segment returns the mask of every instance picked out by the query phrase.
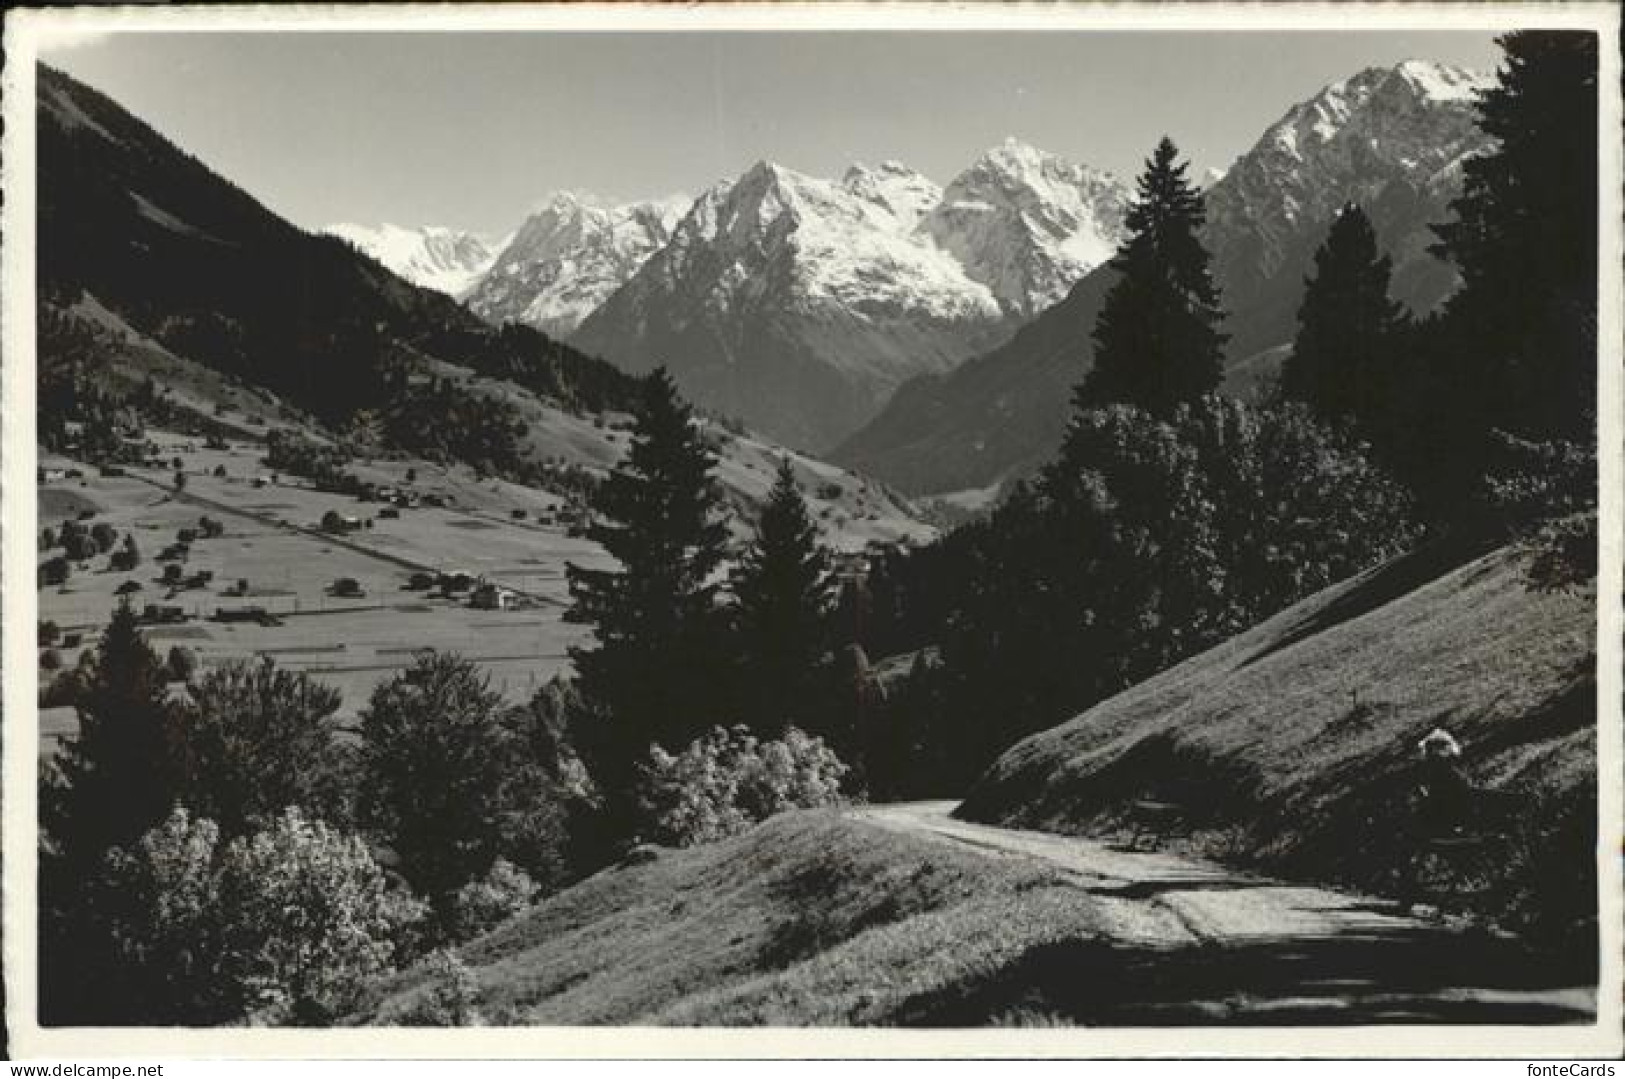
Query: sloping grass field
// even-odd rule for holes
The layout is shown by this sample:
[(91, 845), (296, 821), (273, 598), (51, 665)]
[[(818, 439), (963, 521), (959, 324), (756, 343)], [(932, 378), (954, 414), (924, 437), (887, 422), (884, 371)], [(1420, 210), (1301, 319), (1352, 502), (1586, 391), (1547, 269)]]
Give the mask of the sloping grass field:
[[(1270, 872), (1334, 882), (1466, 910), (1519, 931), (1557, 935), (1584, 951), (1595, 919), (1596, 710), (1594, 593), (1541, 594), (1525, 583), (1526, 556), (1507, 547), (1469, 560), (1441, 548), (1419, 551), (1310, 598), (1257, 627), (1008, 750), (957, 811), (965, 819), (1081, 835), (1128, 835), (1151, 829), (1184, 849)], [(1464, 747), (1460, 766), (1471, 788), (1461, 825), (1443, 837), (1423, 824), (1421, 741), (1436, 726), (1449, 731)]]
[[(978, 984), (1040, 944), (1102, 936), (1102, 911), (1088, 893), (1069, 884), (1060, 871), (1034, 862), (990, 856), (948, 843), (902, 834), (830, 809), (782, 815), (735, 839), (686, 851), (669, 851), (648, 864), (607, 869), (509, 922), (460, 951), (474, 975), (488, 1020), (509, 1025), (853, 1025), (928, 1022), (939, 1000), (965, 985)], [(359, 1022), (398, 1023), (431, 986), (420, 967), (382, 985)]]

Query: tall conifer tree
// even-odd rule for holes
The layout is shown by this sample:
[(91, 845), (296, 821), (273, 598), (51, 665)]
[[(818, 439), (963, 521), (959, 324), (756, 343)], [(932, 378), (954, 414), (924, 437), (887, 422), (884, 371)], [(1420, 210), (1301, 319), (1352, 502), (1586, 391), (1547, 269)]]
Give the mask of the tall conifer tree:
[(1463, 192), (1452, 204), (1455, 221), (1434, 227), (1442, 242), (1434, 250), (1457, 264), (1465, 284), (1449, 305), (1450, 346), (1456, 354), (1456, 399), (1448, 404), (1453, 412), (1475, 403), (1483, 423), (1533, 437), (1593, 437), (1596, 362), (1598, 38), (1593, 32), (1519, 31), (1498, 39), (1505, 53), (1498, 80), (1479, 100), (1480, 127), (1497, 141), (1494, 150), (1465, 163)]
[(636, 763), (654, 742), (676, 752), (707, 726), (721, 721), (726, 702), (718, 699), (725, 682), (718, 621), (716, 572), (725, 557), (727, 532), (711, 471), (716, 461), (664, 367), (644, 379), (630, 452), (594, 493), (594, 519), (586, 532), (618, 562), (614, 568), (566, 567), (572, 599), (571, 619), (594, 626), (596, 645), (570, 649), (586, 699), (606, 714), (582, 734), (595, 777), (611, 800), (628, 798)]
[(1390, 378), (1397, 331), (1404, 321), (1401, 307), (1389, 298), (1392, 261), (1378, 250), (1375, 230), (1360, 207), (1349, 203), (1332, 224), (1325, 242), (1315, 253), (1315, 275), (1306, 281), (1296, 340), (1282, 373), (1282, 392), (1306, 403), (1322, 419), (1353, 419), (1369, 432), (1382, 427), (1382, 414), (1391, 394)]
[(1186, 164), (1177, 162), (1177, 147), (1166, 137), (1161, 140), (1138, 182), (1138, 198), (1125, 219), (1131, 234), (1110, 264), (1121, 276), (1108, 293), (1095, 327), (1095, 360), (1075, 399), (1081, 410), (1119, 402), (1137, 405), (1159, 416), (1168, 416), (1178, 404), (1211, 392), (1221, 383), (1224, 335), (1219, 328), (1223, 318), (1208, 256), (1198, 234), (1206, 216), (1201, 195), (1186, 179)]
[(120, 960), (113, 932), (127, 898), (110, 891), (103, 880), (104, 861), (111, 847), (131, 844), (170, 812), (181, 783), (174, 748), (177, 710), (170, 702), (162, 662), (140, 633), (135, 613), (126, 602), (118, 608), (99, 642), (90, 677), (77, 702), (79, 733), (65, 741), (42, 774), (40, 815), (43, 841), (40, 862), (40, 1010), (45, 1022), (95, 1025), (126, 1021), (133, 986), (131, 969)]
[(47, 771), (41, 820), (58, 854), (69, 861), (97, 860), (109, 847), (134, 840), (166, 816), (178, 795), (181, 778), (175, 751), (179, 710), (170, 702), (163, 662), (141, 634), (135, 613), (127, 602), (120, 604), (99, 642), (90, 680), (77, 701), (79, 733), (65, 741)]
[(743, 678), (743, 701), (747, 720), (767, 733), (776, 733), (788, 724), (806, 727), (815, 707), (818, 668), (827, 649), (826, 621), (830, 603), (830, 561), (798, 485), (789, 459), (784, 459), (759, 521), (755, 540), (734, 578)]

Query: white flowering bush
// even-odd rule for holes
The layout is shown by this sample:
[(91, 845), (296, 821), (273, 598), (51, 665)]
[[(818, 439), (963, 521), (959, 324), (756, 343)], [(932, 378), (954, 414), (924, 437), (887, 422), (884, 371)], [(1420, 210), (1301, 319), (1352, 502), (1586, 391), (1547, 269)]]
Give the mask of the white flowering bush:
[(327, 1024), (351, 1006), (365, 981), (395, 967), (395, 941), (405, 927), (422, 919), (427, 911), (421, 902), (392, 888), (361, 838), (335, 831), (319, 820), (306, 820), (297, 807), (286, 809), (267, 830), (230, 844), (220, 866), (220, 902), (227, 919), (227, 950), (251, 1020), (276, 1024)]
[(156, 1025), (242, 1022), (261, 1024), (329, 1024), (354, 1005), (366, 980), (393, 969), (398, 960), (396, 941), (425, 916), (425, 905), (392, 886), (362, 841), (303, 815), (297, 807), (287, 809), (264, 830), (220, 846), (217, 824), (178, 808), (130, 849), (116, 849), (109, 857), (106, 891), (120, 900), (114, 933), (119, 962), (143, 989), (143, 1019)]
[(849, 770), (822, 740), (792, 727), (780, 739), (761, 741), (741, 725), (728, 730), (717, 726), (675, 756), (656, 745), (642, 769), (639, 798), (646, 838), (669, 845), (688, 846), (729, 837), (776, 813), (790, 809), (833, 805), (841, 801), (840, 784)]

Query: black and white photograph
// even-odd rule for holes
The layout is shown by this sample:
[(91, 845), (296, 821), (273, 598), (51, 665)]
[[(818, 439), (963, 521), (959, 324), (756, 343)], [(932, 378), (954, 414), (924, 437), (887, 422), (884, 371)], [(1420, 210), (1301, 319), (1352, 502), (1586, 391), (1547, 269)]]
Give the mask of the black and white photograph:
[(984, 1037), (1005, 1055), (1197, 1055), (1222, 1044), (1277, 1056), (1621, 1053), (1620, 11), (1560, 5), (959, 6), (715, 5), (14, 11), (6, 20), (4, 297), (5, 1003), (16, 1056), (255, 1054), (256, 1038), (311, 1059), (351, 1032), (382, 1058), (453, 1035), (464, 1053), (662, 1056), (662, 1037), (749, 1028), (723, 1055), (960, 1055)]

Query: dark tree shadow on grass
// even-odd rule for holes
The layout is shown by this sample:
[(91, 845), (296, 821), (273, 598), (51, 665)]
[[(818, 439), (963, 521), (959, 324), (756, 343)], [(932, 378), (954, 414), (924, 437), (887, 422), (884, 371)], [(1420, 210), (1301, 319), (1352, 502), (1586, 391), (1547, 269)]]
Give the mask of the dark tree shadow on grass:
[(1408, 928), (1326, 938), (1288, 938), (1241, 945), (1198, 944), (1171, 948), (1128, 946), (1105, 941), (1073, 940), (1036, 946), (985, 980), (910, 998), (893, 1017), (900, 1026), (967, 1027), (1040, 1016), (1044, 1022), (1090, 1026), (1465, 1024), (1581, 1024), (1594, 1022), (1594, 995), (1579, 987), (1594, 986), (1595, 976), (1537, 955), (1514, 942), (1484, 935)]

